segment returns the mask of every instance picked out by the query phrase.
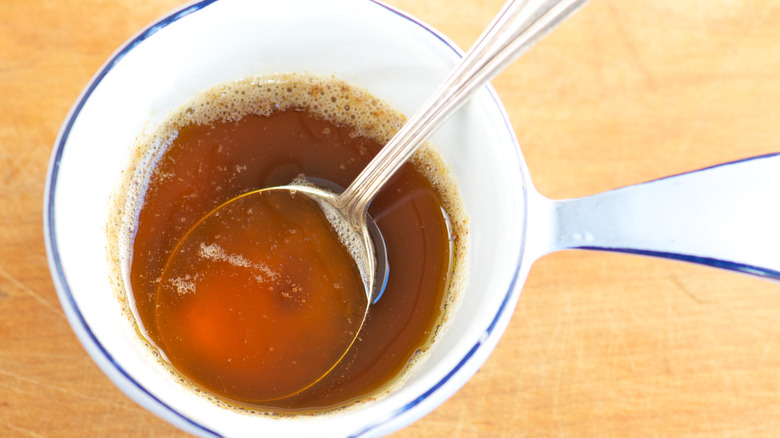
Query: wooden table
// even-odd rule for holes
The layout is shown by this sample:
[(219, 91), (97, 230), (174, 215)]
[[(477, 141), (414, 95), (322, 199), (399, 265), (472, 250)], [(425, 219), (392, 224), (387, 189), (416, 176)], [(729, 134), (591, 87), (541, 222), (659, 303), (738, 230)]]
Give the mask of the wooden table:
[[(618, 436), (776, 436), (780, 431), (780, 285), (699, 266), (631, 256), (585, 252), (564, 252), (544, 257), (533, 268), (509, 328), (489, 361), (459, 393), (430, 415), (395, 435), (401, 437)], [(780, 149), (780, 1), (746, 0), (684, 0), (634, 1), (596, 0), (493, 82), (511, 117), (537, 188), (554, 199), (583, 195)], [(72, 332), (59, 305), (47, 268), (41, 221), (44, 184), (49, 155), (60, 125), (87, 81), (117, 47), (145, 25), (180, 4), (180, 0), (49, 1), (2, 0), (0, 9), (0, 257), (0, 437), (177, 437), (185, 435), (135, 404), (116, 389), (91, 361)], [(501, 0), (394, 0), (389, 2), (433, 25), (463, 47), (468, 47), (501, 6)]]

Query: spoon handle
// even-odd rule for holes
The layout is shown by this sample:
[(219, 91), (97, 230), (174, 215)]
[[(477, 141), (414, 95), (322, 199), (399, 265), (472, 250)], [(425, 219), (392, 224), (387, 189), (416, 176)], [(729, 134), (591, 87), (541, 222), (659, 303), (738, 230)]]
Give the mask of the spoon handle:
[(371, 200), (389, 178), (398, 170), (444, 121), (460, 108), (475, 90), (482, 86), (524, 53), (543, 37), (589, 0), (509, 0), (452, 73), (366, 167), (336, 201), (344, 209), (347, 216), (356, 219), (363, 216)]
[(552, 202), (536, 193), (529, 197), (529, 230), (549, 230), (549, 234), (529, 232), (526, 256), (533, 260), (547, 253), (564, 249), (592, 249), (654, 256), (697, 263), (750, 274), (780, 281), (780, 153), (747, 159), (580, 198)]

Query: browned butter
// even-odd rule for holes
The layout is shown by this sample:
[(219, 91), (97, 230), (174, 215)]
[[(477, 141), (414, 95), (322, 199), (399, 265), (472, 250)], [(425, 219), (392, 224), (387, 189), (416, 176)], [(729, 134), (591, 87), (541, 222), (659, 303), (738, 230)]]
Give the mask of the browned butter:
[[(401, 115), (365, 92), (335, 79), (305, 75), (272, 75), (226, 84), (207, 92), (175, 114), (160, 128), (140, 139), (137, 166), (147, 168), (130, 172), (124, 197), (138, 202), (119, 202), (122, 219), (133, 218), (132, 233), (117, 233), (117, 239), (128, 238), (129, 283), (127, 301), (142, 333), (185, 384), (223, 404), (250, 410), (286, 413), (327, 411), (382, 392), (428, 347), (454, 301), (454, 288), (462, 259), (465, 228), (454, 186), (441, 162), (431, 150), (425, 149), (401, 169), (370, 205), (370, 212), (385, 236), (390, 266), (389, 284), (381, 300), (370, 307), (366, 323), (344, 358), (322, 380), (293, 396), (268, 401), (275, 385), (286, 385), (307, 361), (333, 360), (323, 357), (350, 332), (349, 322), (340, 325), (323, 323), (330, 320), (351, 321), (362, 316), (355, 309), (365, 305), (354, 292), (361, 290), (335, 246), (326, 256), (293, 258), (272, 248), (274, 244), (305, 245), (305, 222), (296, 230), (280, 227), (269, 241), (246, 237), (245, 245), (226, 249), (207, 234), (184, 255), (192, 257), (190, 272), (164, 273), (165, 266), (184, 235), (212, 209), (234, 197), (255, 189), (287, 184), (300, 175), (328, 179), (346, 187), (404, 121)], [(250, 274), (276, 276), (277, 282), (259, 291)], [(300, 284), (301, 272), (318, 272), (305, 284)], [(217, 267), (227, 274), (197, 276)], [(286, 311), (304, 313), (284, 323)], [(209, 278), (211, 286), (194, 282), (196, 278)], [(338, 318), (328, 318), (329, 312), (342, 312)], [(247, 231), (260, 226), (252, 222)]]

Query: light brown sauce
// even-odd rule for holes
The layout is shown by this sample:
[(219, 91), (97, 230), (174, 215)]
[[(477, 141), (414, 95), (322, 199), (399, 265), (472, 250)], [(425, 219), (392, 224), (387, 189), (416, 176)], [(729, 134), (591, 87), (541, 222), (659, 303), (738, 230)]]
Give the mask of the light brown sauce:
[[(459, 217), (458, 199), (438, 159), (430, 152), (422, 153), (400, 170), (372, 203), (370, 211), (385, 236), (391, 270), (388, 286), (382, 299), (371, 307), (365, 325), (351, 349), (334, 370), (310, 388), (292, 397), (267, 402), (251, 380), (257, 378), (251, 364), (228, 376), (221, 371), (240, 366), (225, 361), (234, 357), (248, 358), (269, 350), (262, 340), (253, 339), (250, 348), (242, 344), (248, 328), (259, 328), (266, 303), (219, 298), (221, 293), (199, 298), (197, 289), (186, 282), (198, 273), (165, 276), (182, 282), (160, 286), (164, 268), (172, 251), (191, 226), (218, 205), (249, 190), (286, 184), (301, 174), (328, 179), (346, 187), (404, 120), (371, 96), (335, 80), (295, 76), (279, 76), (234, 83), (214, 90), (174, 117), (169, 125), (145, 141), (147, 150), (160, 138), (173, 138), (151, 173), (137, 219), (130, 271), (132, 299), (145, 335), (166, 353), (173, 366), (196, 383), (194, 387), (208, 390), (234, 406), (278, 412), (308, 412), (334, 409), (376, 393), (399, 376), (419, 352), (429, 345), (454, 299), (451, 288), (462, 258), (465, 221)], [(209, 312), (208, 316), (174, 315), (165, 309), (179, 297), (198, 302), (198, 312)], [(243, 317), (254, 320), (239, 329), (214, 318), (221, 313), (229, 317), (240, 307)], [(220, 362), (217, 384), (196, 375), (210, 361)], [(226, 257), (251, 250), (228, 251), (205, 240), (203, 246)], [(311, 339), (299, 349), (306, 354), (326, 341)], [(196, 360), (177, 353), (195, 348), (203, 356)], [(258, 259), (252, 256), (237, 264), (259, 265)], [(170, 349), (179, 337), (187, 347)], [(285, 381), (282, 375), (270, 376), (267, 381)], [(312, 328), (298, 327), (290, 332), (305, 333)], [(235, 347), (218, 340), (237, 339)], [(124, 208), (122, 214), (133, 214), (132, 208)], [(157, 296), (167, 288), (168, 298)]]

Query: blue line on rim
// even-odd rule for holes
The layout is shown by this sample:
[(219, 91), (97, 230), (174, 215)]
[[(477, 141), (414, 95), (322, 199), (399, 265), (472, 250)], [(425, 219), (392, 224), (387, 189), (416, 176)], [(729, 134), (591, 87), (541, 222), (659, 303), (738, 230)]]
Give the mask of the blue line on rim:
[[(721, 163), (687, 172), (682, 172), (678, 174), (670, 175), (636, 184), (638, 185), (642, 185), (677, 177), (682, 175), (691, 174), (718, 168), (725, 167), (740, 163), (780, 156), (780, 152), (772, 152), (772, 153), (744, 158), (724, 163)], [(619, 190), (622, 188), (618, 188), (614, 190)]]
[(780, 272), (774, 270), (741, 263), (718, 259), (685, 254), (674, 253), (659, 251), (633, 249), (629, 248), (610, 248), (586, 246), (579, 246), (572, 249), (594, 250), (657, 257), (680, 261), (695, 263), (703, 265), (742, 273), (767, 279), (780, 280)]
[(48, 230), (51, 249), (59, 282), (74, 314), (90, 339), (100, 352), (128, 382), (132, 383), (135, 387), (159, 405), (185, 422), (207, 434), (216, 437), (222, 436), (177, 411), (162, 401), (131, 377), (127, 371), (120, 366), (98, 340), (86, 321), (76, 303), (65, 276), (60, 259), (54, 225), (55, 210), (54, 205), (54, 195), (60, 163), (66, 142), (77, 117), (90, 96), (112, 68), (129, 52), (142, 42), (163, 28), (190, 14), (205, 8), (218, 0), (203, 0), (175, 12), (148, 27), (123, 47), (109, 60), (90, 84), (88, 88), (75, 106), (61, 135), (52, 162), (49, 184), (48, 215), (48, 222), (46, 226)]
[[(65, 295), (77, 318), (92, 342), (105, 357), (127, 380), (148, 397), (182, 420), (210, 435), (220, 438), (220, 435), (193, 420), (164, 403), (131, 377), (114, 359), (98, 340), (90, 328), (77, 306), (64, 275), (59, 257), (53, 224), (54, 210), (54, 194), (59, 166), (65, 143), (76, 119), (86, 102), (97, 86), (114, 66), (132, 49), (158, 31), (176, 21), (213, 3), (218, 0), (202, 0), (170, 15), (150, 26), (116, 53), (95, 78), (74, 108), (65, 127), (62, 132), (52, 164), (49, 184), (50, 190), (48, 203), (49, 219), (47, 226), (57, 273)], [(442, 387), (462, 368), (484, 343), (481, 339), (468, 352), (452, 370), (423, 394), (395, 411), (386, 418), (366, 427), (354, 436), (359, 436), (367, 433), (396, 418), (422, 402)], [(420, 27), (442, 42), (459, 56), (463, 56), (461, 51), (448, 40), (432, 28), (424, 24), (413, 17), (382, 3), (378, 0), (369, 1)], [(484, 332), (487, 337), (491, 334), (507, 308), (520, 276), (521, 251), (518, 258), (515, 273), (496, 315)], [(500, 104), (494, 92), (490, 94), (500, 109)], [(511, 126), (505, 115), (504, 122), (511, 130)]]

